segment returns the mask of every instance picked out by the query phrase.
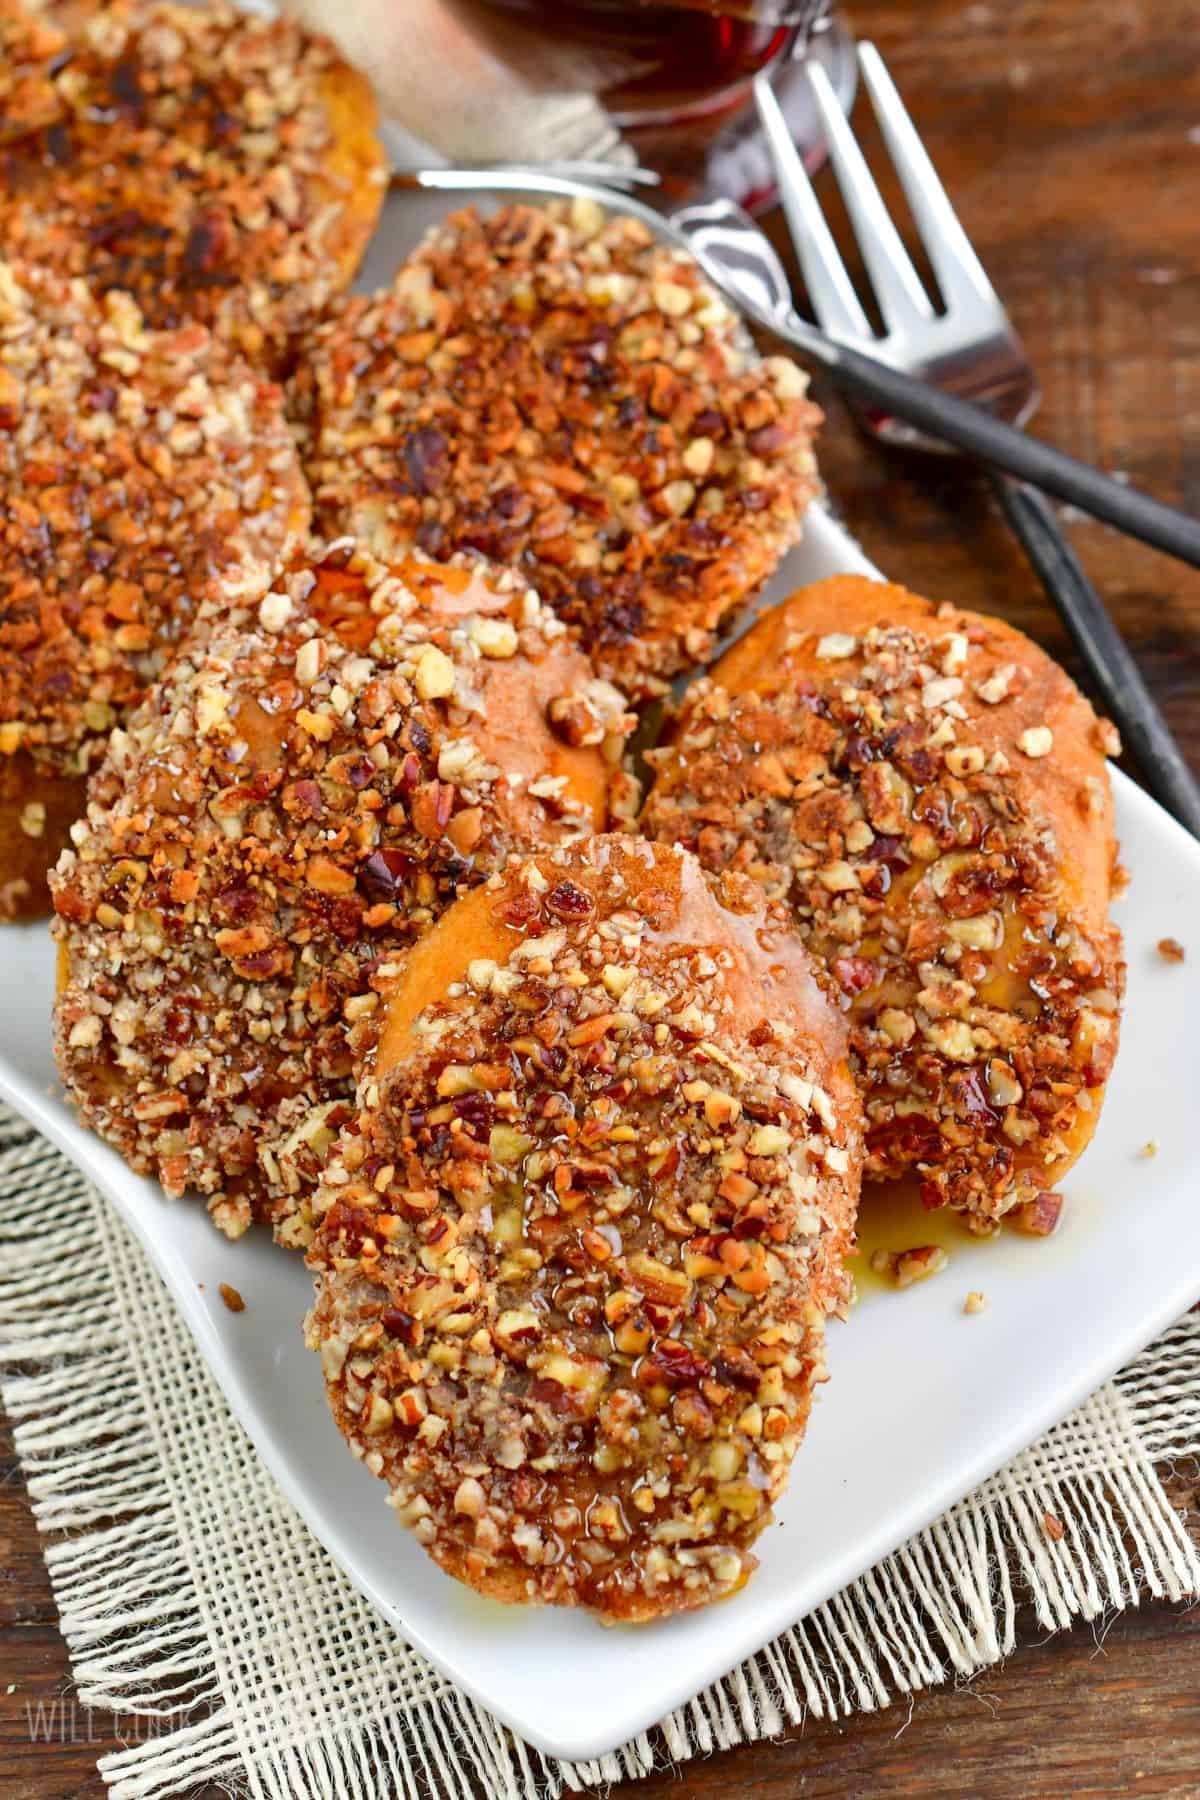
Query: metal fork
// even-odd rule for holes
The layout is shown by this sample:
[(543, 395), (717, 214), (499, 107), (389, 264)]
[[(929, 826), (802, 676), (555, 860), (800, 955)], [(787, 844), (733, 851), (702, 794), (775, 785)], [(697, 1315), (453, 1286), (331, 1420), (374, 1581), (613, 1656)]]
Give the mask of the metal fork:
[[(486, 174), (490, 179), (510, 173), (544, 176), (587, 184), (596, 183), (619, 190), (654, 189), (661, 185), (661, 177), (657, 172), (641, 165), (588, 159), (568, 159), (537, 164), (519, 163), (489, 165)], [(394, 189), (417, 189), (431, 185), (429, 178), (432, 170), (396, 168), (389, 173), (389, 185)]]
[[(808, 69), (832, 163), (886, 329), (876, 333), (857, 294), (769, 82), (756, 82), (756, 102), (771, 151), (782, 200), (813, 312), (828, 337), (1019, 426), (1033, 414), (1040, 396), (1029, 357), (959, 220), (877, 50), (864, 42), (858, 51), (863, 80), (939, 287), (944, 307), (939, 311), (923, 286), (823, 68)], [(994, 483), (1001, 506), (1073, 638), (1095, 691), (1114, 720), (1155, 796), (1195, 835), (1200, 837), (1200, 788), (1128, 648), (1042, 494), (1024, 483), (996, 474)], [(887, 413), (856, 402), (856, 412), (868, 430), (886, 441), (945, 454), (951, 447)]]

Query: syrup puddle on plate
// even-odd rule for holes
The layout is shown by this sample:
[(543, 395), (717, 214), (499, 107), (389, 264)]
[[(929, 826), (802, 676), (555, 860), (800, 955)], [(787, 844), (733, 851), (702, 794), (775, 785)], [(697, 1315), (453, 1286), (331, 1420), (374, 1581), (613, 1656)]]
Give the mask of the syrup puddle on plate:
[(920, 1201), (918, 1180), (910, 1178), (892, 1183), (872, 1182), (864, 1183), (857, 1226), (857, 1248), (846, 1264), (855, 1280), (857, 1306), (878, 1295), (902, 1292), (890, 1278), (871, 1269), (871, 1256), (877, 1251), (898, 1252), (931, 1245), (946, 1251), (950, 1269), (928, 1280), (943, 1279), (965, 1255), (981, 1258), (971, 1264), (972, 1275), (986, 1274), (988, 1254), (1002, 1254), (1002, 1247), (1018, 1247), (1044, 1260), (1078, 1253), (1080, 1230), (1093, 1227), (1104, 1211), (1090, 1191), (1067, 1188), (1059, 1227), (1048, 1237), (1028, 1236), (1005, 1224), (993, 1238), (977, 1235), (969, 1231), (958, 1214), (945, 1209), (927, 1210)]
[(868, 1181), (863, 1188), (857, 1227), (857, 1249), (847, 1264), (854, 1278), (858, 1304), (877, 1294), (898, 1292), (893, 1281), (871, 1269), (871, 1256), (877, 1251), (898, 1252), (931, 1245), (944, 1249), (953, 1267), (956, 1255), (987, 1242), (968, 1231), (958, 1215), (943, 1209), (931, 1211), (922, 1206), (916, 1178), (889, 1183)]

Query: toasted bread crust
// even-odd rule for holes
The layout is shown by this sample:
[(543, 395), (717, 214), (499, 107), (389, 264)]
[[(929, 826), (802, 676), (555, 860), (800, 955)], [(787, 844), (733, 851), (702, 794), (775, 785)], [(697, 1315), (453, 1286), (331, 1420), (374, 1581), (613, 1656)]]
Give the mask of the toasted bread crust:
[[(753, 630), (731, 647), (710, 672), (712, 680), (735, 694), (753, 690), (768, 696), (795, 675), (821, 679), (830, 666), (815, 656), (816, 643), (832, 629), (860, 636), (883, 620), (933, 638), (960, 631), (971, 635), (970, 681), (960, 698), (969, 718), (962, 735), (981, 745), (989, 758), (998, 752), (1011, 753), (1006, 779), (1022, 811), (1032, 817), (1044, 812), (1054, 820), (1061, 867), (1059, 877), (1065, 905), (1089, 930), (1106, 930), (1116, 852), (1111, 786), (1103, 764), (1114, 740), (1069, 675), (1028, 636), (999, 617), (971, 612), (917, 596), (899, 586), (843, 575), (814, 584), (761, 615)], [(1023, 674), (1002, 704), (986, 704), (973, 690), (1008, 664)], [(1051, 755), (1036, 759), (1010, 752), (1023, 730), (1047, 726), (1054, 737)], [(788, 642), (798, 636), (808, 640), (787, 650)]]
[(527, 845), (558, 842), (603, 825), (610, 753), (631, 722), (615, 690), (593, 681), (588, 663), (520, 581), (503, 572), (411, 562), (390, 571), (345, 549), (284, 575), (248, 617), (211, 624), (148, 693), (92, 779), (88, 811), (52, 878), (56, 934), (66, 951), (66, 978), (56, 1009), (56, 1051), (65, 1083), (92, 1128), (173, 1193), (200, 1192), (231, 1236), (261, 1216), (292, 1246), (307, 1241), (307, 1199), (320, 1159), (353, 1093), (354, 1058), (370, 1035), (389, 967), (455, 897)]
[(1004, 622), (929, 602), (892, 586), (844, 576), (817, 584), (764, 615), (689, 694), (658, 766), (642, 823), (649, 834), (692, 846), (710, 868), (743, 868), (787, 905), (850, 1017), (852, 1061), (866, 1099), (868, 1174), (885, 1178), (917, 1172), (927, 1204), (959, 1207), (980, 1231), (1014, 1210), (1035, 1229), (1055, 1209), (1042, 1201), (1091, 1138), (1117, 1045), (1123, 977), (1120, 936), (1108, 918), (1115, 857), (1110, 789), (1103, 759), (1116, 740), (1068, 678), (1039, 648)]
[(332, 259), (336, 274), (333, 292), (349, 288), (378, 222), (387, 187), (387, 163), (378, 134), (378, 105), (369, 80), (357, 69), (338, 58), (322, 74), (319, 87), (333, 137), (326, 156), (323, 175), (328, 203), (337, 205), (337, 212), (323, 241), (324, 253)]
[(461, 548), (528, 569), (541, 594), (573, 628), (602, 673), (635, 696), (655, 691), (710, 652), (718, 629), (764, 581), (797, 535), (816, 486), (812, 439), (820, 415), (806, 398), (807, 378), (786, 358), (759, 359), (738, 320), (686, 257), (660, 243), (638, 222), (581, 202), (575, 208), (507, 206), (485, 219), (464, 211), (436, 226), (384, 294), (347, 297), (312, 332), (294, 381), (293, 408), (305, 425), (305, 456), (324, 533), (350, 531), (386, 556), (413, 544), (436, 556)]
[(344, 1135), (315, 1204), (324, 1216), (309, 1260), (320, 1278), (308, 1339), (322, 1354), (333, 1413), (352, 1446), (392, 1488), (391, 1503), (443, 1569), (496, 1599), (583, 1606), (629, 1622), (696, 1607), (735, 1591), (755, 1566), (752, 1546), (783, 1486), (823, 1369), (824, 1319), (845, 1305), (861, 1156), (857, 1099), (844, 1059), (841, 1032), (784, 917), (772, 918), (751, 882), (708, 883), (694, 858), (628, 837), (596, 838), (519, 864), (457, 903), (417, 948), (390, 1000), (376, 1065), (360, 1083), (361, 1113)]
[(263, 21), (221, 0), (200, 8), (138, 0), (52, 9), (40, 15), (11, 0), (0, 7), (0, 44), (13, 70), (0, 145), (0, 235), (9, 254), (26, 253), (48, 270), (85, 279), (97, 293), (116, 287), (132, 293), (152, 325), (170, 327), (197, 318), (277, 373), (290, 361), (294, 337), (352, 277), (379, 215), (386, 178), (369, 82), (344, 62), (332, 44), (285, 17)]
[(116, 292), (97, 301), (83, 284), (23, 263), (0, 262), (0, 919), (47, 911), (46, 878), (79, 811), (86, 774), (98, 762), (111, 728), (121, 722), (202, 609), (256, 581), (303, 538), (309, 524), (309, 499), (278, 388), (196, 322), (170, 331), (152, 331), (128, 296)]
[(55, 773), (39, 767), (29, 754), (18, 750), (14, 755), (0, 757), (0, 921), (7, 923), (44, 917), (49, 909), (47, 874), (69, 841), (70, 828), (84, 811), (87, 779), (81, 775)]

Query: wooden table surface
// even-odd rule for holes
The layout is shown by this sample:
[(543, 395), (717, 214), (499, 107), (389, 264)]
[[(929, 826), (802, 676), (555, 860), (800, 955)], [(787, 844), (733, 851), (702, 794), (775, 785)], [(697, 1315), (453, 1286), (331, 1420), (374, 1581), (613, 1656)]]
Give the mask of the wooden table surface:
[[(881, 46), (992, 276), (1015, 316), (1042, 378), (1044, 400), (1036, 428), (1054, 442), (1196, 512), (1200, 501), (1200, 3), (1184, 0), (860, 0), (849, 9), (856, 28)], [(792, 1741), (743, 1749), (619, 1791), (620, 1800), (694, 1800), (732, 1794), (762, 1800), (927, 1800), (1043, 1800), (1139, 1794), (1194, 1799), (1200, 1792), (1200, 1613), (1150, 1605), (1098, 1631), (1089, 1626), (1044, 1642), (1026, 1620), (1025, 1649), (963, 1690), (946, 1690), (843, 1725), (812, 1724)], [(915, 589), (1005, 615), (1074, 667), (1062, 630), (997, 514), (984, 480), (956, 464), (912, 459), (865, 444), (832, 398), (822, 460), (828, 484), (850, 527), (881, 568)], [(68, 1666), (19, 1473), (6, 1440), (0, 1451), (0, 1794), (7, 1800), (72, 1800), (101, 1793), (94, 1760), (114, 1740), (109, 1720), (59, 1705), (46, 1742), (31, 1744), (28, 1708), (70, 1694)], [(1200, 575), (1095, 525), (1073, 522), (1071, 534), (1193, 761), (1200, 766)]]

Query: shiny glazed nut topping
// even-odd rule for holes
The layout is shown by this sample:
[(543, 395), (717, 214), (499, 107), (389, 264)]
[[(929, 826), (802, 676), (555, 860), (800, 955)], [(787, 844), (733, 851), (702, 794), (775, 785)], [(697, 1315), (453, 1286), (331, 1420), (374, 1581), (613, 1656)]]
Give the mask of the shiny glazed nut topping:
[(280, 364), (291, 338), (352, 275), (376, 220), (383, 195), (383, 157), (374, 135), (376, 112), (369, 84), (341, 59), (332, 45), (286, 17), (265, 21), (221, 0), (200, 7), (135, 0), (49, 9), (0, 0), (0, 243), (59, 275), (83, 277), (96, 292), (118, 289), (132, 293), (153, 325), (172, 327), (195, 318), (232, 337), (246, 354)]
[[(245, 623), (219, 623), (179, 659), (114, 738), (51, 885), (67, 973), (56, 1011), (56, 1051), (65, 1083), (90, 1125), (171, 1193), (199, 1190), (222, 1228), (236, 1236), (255, 1214), (271, 1219), (285, 1244), (306, 1241), (306, 1195), (353, 1091), (352, 1065), (372, 1036), (377, 1007), (403, 949), (422, 933), (460, 889), (483, 880), (516, 849), (565, 840), (603, 824), (609, 770), (630, 721), (618, 693), (599, 680), (531, 590), (507, 572), (410, 562), (388, 570), (344, 544), (281, 579)], [(481, 619), (509, 624), (516, 640), (512, 657), (492, 658), (475, 641)], [(434, 656), (453, 678), (423, 698), (419, 677)], [(576, 738), (564, 740), (548, 716), (553, 702), (566, 704)]]
[(384, 555), (414, 543), (433, 556), (467, 548), (528, 569), (544, 597), (578, 633), (602, 672), (634, 695), (662, 690), (665, 680), (705, 659), (720, 623), (757, 589), (795, 538), (817, 485), (811, 440), (820, 415), (806, 398), (806, 377), (789, 360), (759, 358), (735, 315), (686, 257), (658, 242), (641, 223), (581, 203), (545, 207), (508, 206), (485, 220), (465, 211), (436, 226), (384, 295), (344, 299), (313, 334), (295, 381), (295, 406), (308, 425), (307, 462), (323, 531), (353, 531)]
[(266, 576), (302, 537), (308, 523), (308, 495), (282, 409), (281, 393), (195, 323), (171, 332), (151, 331), (128, 296), (115, 292), (98, 304), (80, 283), (0, 261), (0, 754), (26, 750), (40, 769), (85, 773), (101, 752), (105, 739), (206, 599), (266, 584)]
[(883, 584), (841, 577), (800, 593), (768, 615), (688, 694), (669, 746), (650, 755), (657, 774), (642, 822), (650, 836), (692, 848), (710, 870), (744, 870), (787, 906), (851, 1024), (851, 1060), (866, 1102), (868, 1175), (920, 1174), (925, 1204), (957, 1207), (984, 1233), (1005, 1213), (1041, 1218), (1051, 1188), (1087, 1143), (1117, 1048), (1124, 975), (1119, 934), (1108, 919), (1115, 850), (1103, 750), (1111, 741), (1067, 677), (1038, 649), (1000, 621), (931, 605)]
[(440, 977), (422, 1008), (397, 988), (374, 1070), (363, 1076), (360, 1115), (343, 1134), (316, 1202), (325, 1213), (309, 1259), (319, 1283), (307, 1337), (321, 1355), (334, 1413), (355, 1454), (388, 1483), (399, 1516), (446, 1571), (501, 1599), (581, 1605), (626, 1620), (697, 1606), (735, 1591), (755, 1565), (750, 1549), (785, 1481), (823, 1366), (824, 1319), (844, 1307), (861, 1157), (856, 1103), (834, 1014), (820, 998), (796, 942), (744, 880), (710, 890), (693, 857), (624, 837), (600, 838), (516, 865), (456, 905), (413, 955), (421, 998), (431, 965)]
[(309, 522), (308, 496), (278, 390), (195, 322), (171, 331), (151, 331), (129, 296), (115, 292), (95, 301), (83, 285), (25, 264), (0, 261), (0, 918), (46, 910), (46, 876), (83, 806), (84, 777), (101, 756), (108, 733), (139, 697), (204, 601), (252, 589), (303, 537)]

